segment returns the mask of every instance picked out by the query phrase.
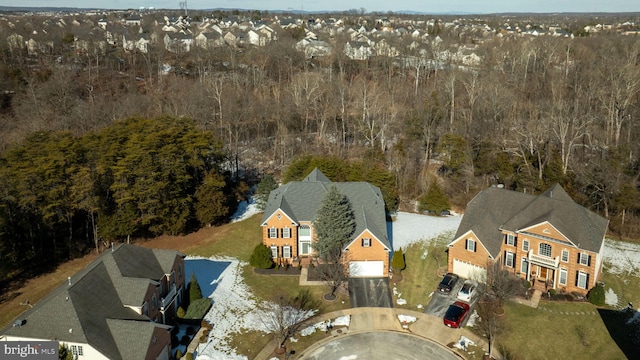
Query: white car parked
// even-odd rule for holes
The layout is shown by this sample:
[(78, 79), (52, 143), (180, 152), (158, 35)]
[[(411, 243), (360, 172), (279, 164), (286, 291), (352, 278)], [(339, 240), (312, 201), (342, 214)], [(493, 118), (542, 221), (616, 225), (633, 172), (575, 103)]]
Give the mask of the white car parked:
[(469, 302), (470, 302), (472, 298), (475, 294), (475, 291), (477, 287), (476, 283), (470, 280), (465, 280), (462, 287), (459, 291), (457, 295), (457, 298), (464, 301)]

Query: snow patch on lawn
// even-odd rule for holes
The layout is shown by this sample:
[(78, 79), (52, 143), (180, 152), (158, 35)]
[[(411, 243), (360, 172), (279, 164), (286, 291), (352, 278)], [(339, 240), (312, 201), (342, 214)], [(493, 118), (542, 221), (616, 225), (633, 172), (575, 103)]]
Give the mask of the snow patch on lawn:
[(230, 335), (244, 331), (256, 330), (266, 332), (265, 324), (259, 320), (265, 317), (252, 295), (249, 287), (244, 283), (242, 276), (242, 268), (245, 263), (232, 258), (211, 258), (211, 260), (222, 260), (231, 262), (217, 280), (218, 285), (213, 293), (209, 295), (213, 302), (213, 306), (204, 318), (214, 326), (210, 333), (207, 345), (201, 344), (201, 353), (197, 354), (197, 358), (202, 360), (211, 359), (247, 359), (246, 356), (237, 355), (234, 348), (230, 347), (227, 342)]
[(618, 306), (618, 297), (616, 293), (610, 288), (609, 287), (605, 293), (605, 302), (607, 305), (614, 306)]
[[(394, 250), (401, 248), (405, 249), (410, 245), (422, 241), (427, 241), (435, 238), (440, 235), (451, 231), (455, 232), (459, 226), (462, 216), (460, 215), (454, 215), (441, 217), (424, 215), (404, 212), (398, 212), (395, 220), (392, 224), (392, 245)], [(426, 258), (426, 253), (422, 255)]]
[(640, 244), (632, 243), (609, 239), (605, 239), (605, 242), (603, 252), (603, 258), (608, 271), (614, 274), (623, 274), (636, 275), (640, 270)]

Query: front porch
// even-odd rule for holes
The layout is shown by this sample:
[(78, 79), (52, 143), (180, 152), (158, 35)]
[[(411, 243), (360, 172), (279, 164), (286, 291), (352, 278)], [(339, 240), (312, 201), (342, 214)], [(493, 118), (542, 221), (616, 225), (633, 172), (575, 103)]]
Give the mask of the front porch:
[(531, 267), (528, 278), (531, 284), (531, 289), (540, 291), (545, 293), (551, 289), (555, 289), (555, 275), (556, 271), (555, 269), (546, 267), (541, 265), (531, 264)]

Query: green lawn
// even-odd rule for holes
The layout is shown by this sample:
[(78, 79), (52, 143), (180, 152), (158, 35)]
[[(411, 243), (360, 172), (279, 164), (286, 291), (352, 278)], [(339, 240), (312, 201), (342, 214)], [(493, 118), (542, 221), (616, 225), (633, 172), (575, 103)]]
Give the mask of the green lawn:
[[(402, 280), (396, 283), (395, 287), (401, 298), (407, 301), (406, 305), (393, 305), (396, 307), (419, 311), (418, 305), (426, 306), (430, 299), (430, 295), (436, 288), (441, 279), (438, 273), (438, 260), (441, 268), (446, 267), (446, 244), (451, 238), (453, 234), (443, 234), (437, 238), (435, 242), (430, 242), (424, 241), (416, 243), (403, 250), (405, 257), (406, 268), (402, 272)], [(397, 298), (394, 295), (394, 304)]]
[[(505, 320), (505, 333), (498, 338), (499, 345), (513, 355), (511, 359), (566, 359), (578, 354), (599, 359), (626, 359), (625, 355), (609, 335), (608, 330), (594, 305), (587, 303), (555, 302), (541, 301), (539, 310), (512, 302), (508, 302), (505, 306), (506, 311)], [(574, 314), (584, 312), (585, 314)]]

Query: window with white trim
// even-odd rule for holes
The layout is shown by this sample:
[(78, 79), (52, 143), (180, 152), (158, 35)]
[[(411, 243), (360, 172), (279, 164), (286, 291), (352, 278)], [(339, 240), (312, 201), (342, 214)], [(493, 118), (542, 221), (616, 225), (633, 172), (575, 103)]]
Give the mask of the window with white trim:
[(371, 239), (369, 238), (363, 238), (362, 241), (362, 246), (365, 247), (370, 247), (371, 245)]
[(583, 289), (587, 289), (588, 275), (587, 273), (580, 271), (577, 272), (576, 286)]
[(304, 237), (312, 236), (311, 235), (311, 230), (309, 225), (300, 225), (299, 230), (299, 236)]
[(521, 263), (520, 272), (524, 274), (527, 274), (528, 270), (528, 262), (526, 257), (522, 257), (524, 258), (521, 258)]
[(512, 234), (507, 234), (506, 239), (506, 244), (508, 245), (515, 246), (515, 236)]
[(568, 276), (568, 272), (567, 269), (563, 268), (560, 268), (559, 277), (559, 284), (562, 285), (567, 285)]
[(278, 229), (274, 227), (273, 227), (269, 229), (269, 232), (268, 237), (271, 238), (277, 238), (278, 234)]
[(71, 351), (74, 356), (83, 356), (83, 346), (77, 345), (71, 345)]
[(278, 256), (278, 247), (274, 245), (270, 247), (271, 253), (272, 258), (277, 258)]
[(291, 258), (291, 246), (283, 246), (282, 248), (283, 254), (283, 258)]
[(475, 252), (476, 250), (476, 243), (474, 240), (470, 239), (466, 239), (465, 249), (469, 251)]
[(529, 241), (527, 240), (523, 240), (522, 243), (522, 250), (526, 252), (530, 251), (529, 250)]
[(541, 243), (540, 245), (539, 243), (539, 250), (538, 254), (542, 256), (551, 257), (552, 252), (552, 248), (551, 245), (545, 243)]
[(514, 260), (515, 254), (511, 252), (507, 251), (506, 253), (505, 251), (505, 266), (507, 267), (514, 268)]
[(569, 252), (570, 251), (562, 249), (561, 261), (566, 263), (567, 262), (569, 261)]
[(286, 227), (282, 229), (282, 238), (290, 238), (291, 236), (291, 229), (287, 227)]
[(585, 253), (580, 253), (578, 254), (579, 258), (579, 261), (580, 265), (589, 266), (589, 255)]

